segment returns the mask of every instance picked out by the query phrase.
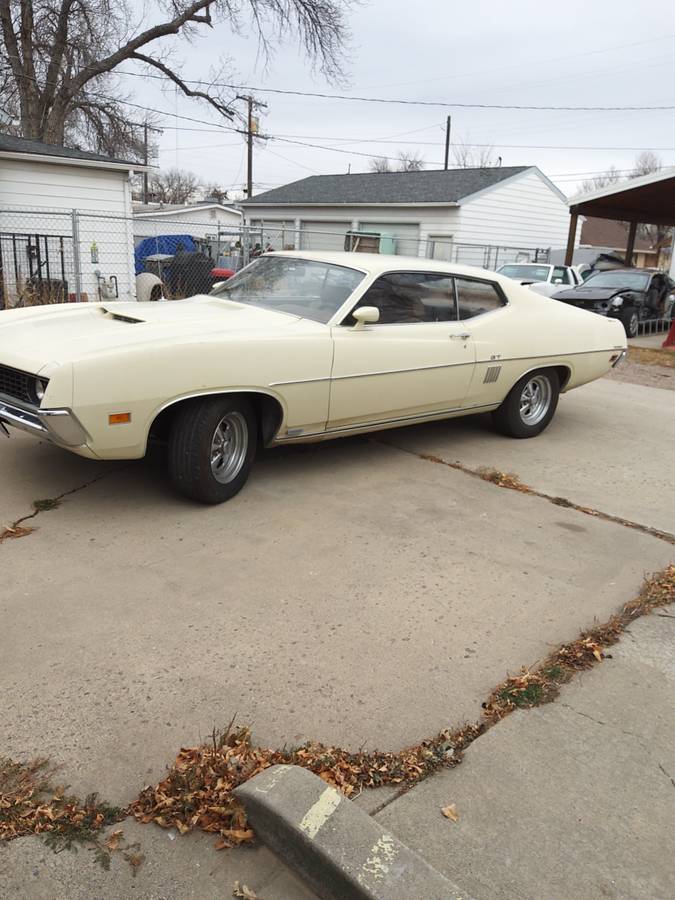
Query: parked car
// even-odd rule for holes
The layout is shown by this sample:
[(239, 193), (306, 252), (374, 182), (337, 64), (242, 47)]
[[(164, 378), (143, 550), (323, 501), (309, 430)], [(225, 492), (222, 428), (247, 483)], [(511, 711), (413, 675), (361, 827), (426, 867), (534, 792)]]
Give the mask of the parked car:
[(571, 266), (534, 263), (513, 263), (504, 265), (496, 269), (498, 273), (514, 280), (521, 284), (526, 285), (536, 292), (546, 296), (551, 296), (559, 290), (564, 285), (576, 286), (583, 283), (583, 276), (577, 267)]
[(675, 283), (666, 274), (653, 270), (626, 268), (599, 272), (591, 276), (584, 284), (573, 289), (557, 292), (553, 295), (556, 300), (605, 316), (620, 319), (628, 337), (634, 337), (638, 334), (640, 322), (649, 319), (663, 318), (671, 314), (675, 297)]
[(208, 294), (170, 303), (116, 303), (74, 304), (7, 311), (0, 314), (0, 421), (92, 459), (143, 458), (151, 437), (167, 440), (170, 477), (178, 490), (196, 500), (214, 504), (233, 497), (248, 479), (257, 447), (316, 441), (397, 426), (491, 411), (497, 430), (516, 438), (535, 437), (550, 423), (560, 394), (603, 375), (623, 357), (627, 343), (621, 324), (560, 303), (546, 303), (509, 279), (480, 269), (425, 259), (351, 253), (285, 253), (265, 254)]

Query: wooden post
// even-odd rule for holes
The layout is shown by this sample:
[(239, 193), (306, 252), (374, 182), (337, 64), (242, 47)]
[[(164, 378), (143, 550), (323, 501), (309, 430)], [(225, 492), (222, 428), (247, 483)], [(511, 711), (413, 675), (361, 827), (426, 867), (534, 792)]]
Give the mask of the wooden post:
[(625, 263), (627, 267), (632, 266), (635, 240), (638, 222), (634, 220), (630, 222), (625, 258)]
[(573, 259), (575, 241), (578, 221), (578, 213), (572, 211), (570, 215), (570, 221), (567, 246), (565, 260), (565, 265), (569, 266), (572, 265)]

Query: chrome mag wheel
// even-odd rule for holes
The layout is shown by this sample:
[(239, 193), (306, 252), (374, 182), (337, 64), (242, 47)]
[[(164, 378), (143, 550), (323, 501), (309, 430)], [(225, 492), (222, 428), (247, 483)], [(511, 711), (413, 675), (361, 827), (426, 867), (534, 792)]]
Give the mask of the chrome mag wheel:
[(232, 411), (225, 414), (216, 427), (211, 444), (211, 470), (214, 478), (221, 484), (227, 484), (237, 477), (243, 466), (246, 458), (249, 440), (247, 423), (245, 418), (240, 412)]
[(530, 427), (536, 425), (544, 419), (549, 409), (553, 394), (550, 381), (543, 375), (536, 375), (526, 382), (521, 392), (519, 409), (522, 422)]

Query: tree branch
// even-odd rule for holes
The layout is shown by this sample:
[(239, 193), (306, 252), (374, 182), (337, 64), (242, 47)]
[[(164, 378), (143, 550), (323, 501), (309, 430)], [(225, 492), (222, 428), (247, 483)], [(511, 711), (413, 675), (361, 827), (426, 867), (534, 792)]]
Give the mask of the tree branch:
[[(209, 8), (215, 0), (196, 0), (181, 13), (168, 22), (150, 28), (133, 38), (113, 53), (80, 71), (77, 76), (65, 87), (71, 97), (76, 94), (87, 82), (100, 75), (111, 71), (125, 60), (131, 58), (139, 48), (160, 38), (174, 34), (178, 34), (183, 26), (190, 22), (194, 22), (211, 25), (211, 17)], [(206, 13), (199, 15), (200, 11), (205, 9)]]
[(159, 70), (178, 86), (186, 96), (191, 97), (204, 99), (220, 113), (230, 120), (234, 119), (234, 115), (228, 106), (206, 92), (189, 88), (186, 83), (167, 66), (158, 60), (140, 53), (135, 52), (128, 58), (137, 60), (153, 67)]

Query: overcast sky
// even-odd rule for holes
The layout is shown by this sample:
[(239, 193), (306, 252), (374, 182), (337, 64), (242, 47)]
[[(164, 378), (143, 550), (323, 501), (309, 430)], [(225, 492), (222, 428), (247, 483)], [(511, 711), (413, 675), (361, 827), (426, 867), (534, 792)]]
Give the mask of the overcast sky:
[[(263, 87), (445, 102), (577, 106), (675, 105), (674, 41), (675, 7), (671, 0), (654, 0), (644, 7), (626, 0), (573, 0), (555, 4), (538, 0), (476, 0), (462, 4), (439, 0), (366, 0), (350, 12), (351, 42), (345, 65), (348, 83), (336, 86), (312, 72), (311, 64), (292, 40), (279, 47), (266, 69), (259, 59), (255, 36), (236, 36), (223, 24), (188, 43), (172, 42), (186, 78), (207, 78), (223, 57), (229, 57), (236, 82)], [(399, 148), (419, 152), (430, 168), (442, 168), (445, 119), (451, 113), (453, 137), (479, 144), (490, 144), (506, 166), (536, 164), (570, 196), (586, 175), (614, 165), (623, 170), (632, 166), (637, 150), (569, 148), (654, 148), (667, 166), (675, 163), (675, 111), (602, 112), (447, 109), (283, 96), (259, 91), (257, 96), (269, 104), (261, 114), (261, 131), (282, 138), (340, 148), (343, 152), (311, 148), (276, 140), (255, 143), (254, 192), (316, 174), (368, 171), (368, 155), (395, 155)], [(204, 103), (188, 100), (156, 82), (127, 77), (122, 81), (136, 101), (213, 124), (213, 128), (164, 116), (159, 120), (166, 129), (159, 139), (159, 163), (162, 168), (178, 166), (237, 190), (245, 183), (244, 137), (215, 128), (224, 121)]]

